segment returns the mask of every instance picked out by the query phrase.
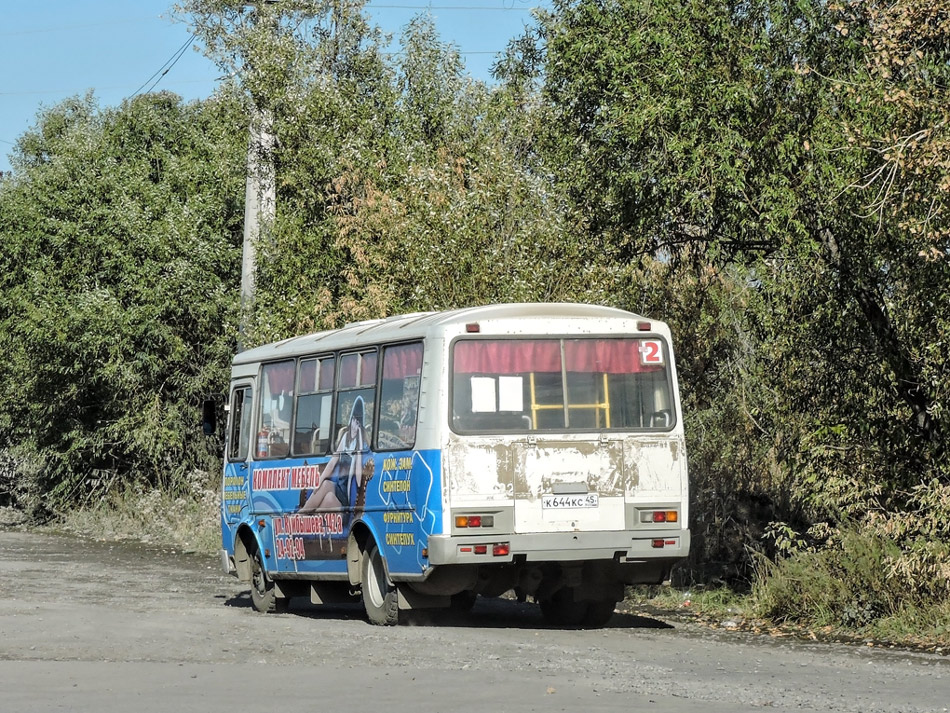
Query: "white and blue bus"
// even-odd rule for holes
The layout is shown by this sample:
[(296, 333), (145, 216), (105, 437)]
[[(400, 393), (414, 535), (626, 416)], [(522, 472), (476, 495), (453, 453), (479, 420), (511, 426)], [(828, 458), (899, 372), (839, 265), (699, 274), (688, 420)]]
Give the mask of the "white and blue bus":
[(232, 363), (222, 500), (223, 569), (250, 583), (252, 603), (259, 611), (278, 611), (291, 597), (305, 596), (317, 604), (361, 597), (371, 623), (395, 624), (404, 610), (434, 607), (468, 607), (480, 596), (515, 595), (538, 602), (546, 620), (557, 625), (603, 626), (630, 583), (661, 583), (689, 549), (687, 467), (679, 393), (668, 325), (617, 309), (579, 304), (505, 304), (393, 317), (285, 340), (239, 353)]

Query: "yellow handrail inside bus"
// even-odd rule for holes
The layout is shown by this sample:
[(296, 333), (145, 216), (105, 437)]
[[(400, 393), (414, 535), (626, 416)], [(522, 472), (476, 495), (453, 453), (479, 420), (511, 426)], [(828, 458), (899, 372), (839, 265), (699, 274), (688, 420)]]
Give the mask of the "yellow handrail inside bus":
[[(567, 409), (596, 409), (596, 427), (600, 428), (601, 411), (603, 411), (605, 423), (605, 428), (610, 428), (610, 404), (607, 373), (602, 373), (603, 389), (603, 401), (599, 403), (578, 404), (572, 403), (566, 403)], [(535, 383), (535, 373), (531, 372), (529, 376), (531, 401), (532, 425), (534, 429), (538, 430), (538, 411), (547, 410), (564, 410), (565, 403), (553, 404), (541, 404), (537, 403)]]

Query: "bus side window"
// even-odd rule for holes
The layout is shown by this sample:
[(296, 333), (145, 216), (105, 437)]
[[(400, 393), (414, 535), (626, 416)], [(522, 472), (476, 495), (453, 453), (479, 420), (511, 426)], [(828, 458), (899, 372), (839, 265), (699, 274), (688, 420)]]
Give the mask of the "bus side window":
[(375, 406), (377, 368), (377, 353), (373, 351), (345, 354), (340, 357), (338, 373), (337, 408), (333, 443), (331, 447), (333, 452), (342, 451), (351, 452), (355, 449), (367, 450), (372, 440), (372, 430)]
[(290, 428), (293, 409), (293, 396), (295, 363), (291, 360), (264, 365), (261, 370), (260, 431), (257, 438), (256, 457), (282, 457), (288, 455), (290, 444)]
[(298, 395), (294, 423), (293, 455), (321, 455), (329, 452), (332, 438), (331, 427), (331, 418), (332, 392), (335, 367), (335, 360), (333, 356), (301, 360), (298, 370), (296, 391)]
[(377, 445), (380, 450), (395, 450), (413, 447), (415, 440), (416, 426), (417, 422), (423, 347), (422, 343), (388, 346), (383, 353), (382, 380), (380, 392), (380, 401), (379, 430), (377, 436)]

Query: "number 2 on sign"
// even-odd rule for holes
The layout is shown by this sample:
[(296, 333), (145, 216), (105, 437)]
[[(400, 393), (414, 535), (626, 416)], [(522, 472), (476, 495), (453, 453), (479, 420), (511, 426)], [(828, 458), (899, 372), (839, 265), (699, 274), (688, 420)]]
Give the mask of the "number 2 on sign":
[(641, 357), (641, 363), (645, 365), (654, 365), (663, 364), (663, 355), (661, 342), (654, 340), (645, 340), (641, 342), (639, 349)]

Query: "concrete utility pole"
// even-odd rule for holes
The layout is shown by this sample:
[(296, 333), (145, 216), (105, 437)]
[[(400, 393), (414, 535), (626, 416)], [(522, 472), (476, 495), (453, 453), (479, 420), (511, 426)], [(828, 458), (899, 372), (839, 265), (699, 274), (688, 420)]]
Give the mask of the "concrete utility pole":
[[(261, 109), (252, 97), (252, 111), (249, 134), (243, 240), (241, 292), (241, 313), (238, 342), (238, 351), (243, 350), (247, 318), (253, 308), (255, 297), (256, 250), (261, 239), (269, 236), (276, 214), (276, 184), (273, 154), (275, 139), (273, 132), (273, 116), (269, 111)], [(264, 0), (263, 4), (275, 4), (278, 0)], [(260, 11), (255, 5), (255, 23)]]
[(276, 213), (276, 189), (273, 153), (275, 140), (272, 131), (272, 119), (268, 112), (262, 111), (255, 104), (252, 114), (248, 152), (243, 242), (241, 294), (241, 332), (243, 337), (246, 316), (253, 307), (255, 292), (256, 250), (260, 239), (269, 235)]

